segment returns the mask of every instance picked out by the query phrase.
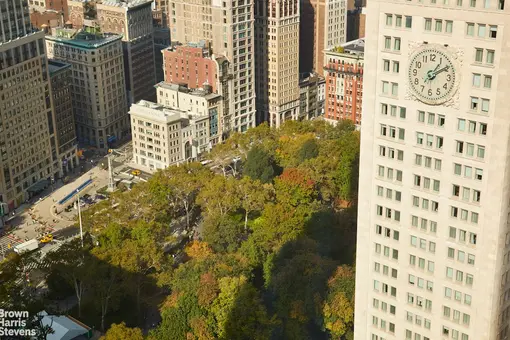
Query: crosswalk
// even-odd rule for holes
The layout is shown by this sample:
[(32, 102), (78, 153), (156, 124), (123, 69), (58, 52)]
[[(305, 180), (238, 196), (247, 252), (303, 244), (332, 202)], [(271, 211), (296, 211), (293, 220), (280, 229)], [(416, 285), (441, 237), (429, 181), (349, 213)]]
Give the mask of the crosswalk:
[(19, 239), (12, 235), (8, 235), (0, 237), (0, 255), (2, 252), (6, 252), (13, 249), (13, 247), (23, 242), (23, 240)]

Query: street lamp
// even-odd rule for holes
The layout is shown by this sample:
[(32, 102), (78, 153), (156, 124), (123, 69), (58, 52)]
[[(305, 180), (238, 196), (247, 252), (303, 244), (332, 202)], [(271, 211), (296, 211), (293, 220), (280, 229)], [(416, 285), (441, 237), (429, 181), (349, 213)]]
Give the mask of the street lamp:
[(80, 231), (81, 243), (82, 249), (84, 245), (83, 240), (83, 231), (81, 213), (80, 202), (80, 198), (79, 189), (76, 190), (77, 194), (77, 201), (78, 209), (79, 221)]

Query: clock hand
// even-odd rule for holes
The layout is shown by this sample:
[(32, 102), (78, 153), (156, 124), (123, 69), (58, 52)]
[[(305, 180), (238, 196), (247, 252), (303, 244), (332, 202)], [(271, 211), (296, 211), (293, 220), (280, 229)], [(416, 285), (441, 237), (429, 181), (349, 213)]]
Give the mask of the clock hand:
[(434, 76), (435, 76), (440, 73), (446, 71), (450, 68), (450, 66), (447, 66), (443, 67), (444, 68), (438, 70), (434, 72)]

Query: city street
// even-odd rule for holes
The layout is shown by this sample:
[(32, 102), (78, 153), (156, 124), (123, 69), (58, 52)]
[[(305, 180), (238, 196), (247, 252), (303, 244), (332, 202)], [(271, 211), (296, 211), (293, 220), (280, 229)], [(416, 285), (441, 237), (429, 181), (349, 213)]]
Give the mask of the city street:
[[(6, 225), (0, 238), (0, 254), (1, 258), (15, 246), (28, 240), (39, 237), (41, 233), (52, 233), (56, 239), (60, 236), (68, 236), (78, 232), (76, 222), (77, 209), (72, 208), (66, 212), (66, 208), (73, 205), (77, 198), (73, 193), (80, 187), (80, 197), (86, 194), (94, 196), (98, 190), (108, 186), (108, 161), (106, 156), (91, 154), (88, 158), (81, 161), (80, 166), (86, 171), (82, 174), (71, 174), (69, 183), (65, 184), (60, 180), (36, 197), (33, 203), (24, 204), (16, 209), (14, 216), (6, 216)], [(131, 159), (131, 142), (116, 150), (125, 155), (113, 154), (112, 163), (115, 183), (124, 180), (134, 182), (145, 181), (149, 178), (149, 174), (141, 173), (139, 177), (131, 174), (132, 168), (125, 164)], [(85, 185), (88, 181), (91, 184)]]

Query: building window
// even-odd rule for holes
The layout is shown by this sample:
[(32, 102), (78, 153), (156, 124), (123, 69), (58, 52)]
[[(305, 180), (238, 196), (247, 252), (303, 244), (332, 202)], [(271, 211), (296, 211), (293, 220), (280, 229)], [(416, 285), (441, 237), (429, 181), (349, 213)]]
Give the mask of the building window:
[(412, 28), (412, 17), (410, 16), (406, 16), (405, 19), (405, 27), (408, 28)]
[(467, 23), (466, 26), (466, 35), (470, 36), (474, 36), (474, 32), (475, 24), (473, 23)]
[(432, 27), (432, 19), (428, 18), (425, 18), (425, 23), (424, 27), (425, 31), (431, 31)]

